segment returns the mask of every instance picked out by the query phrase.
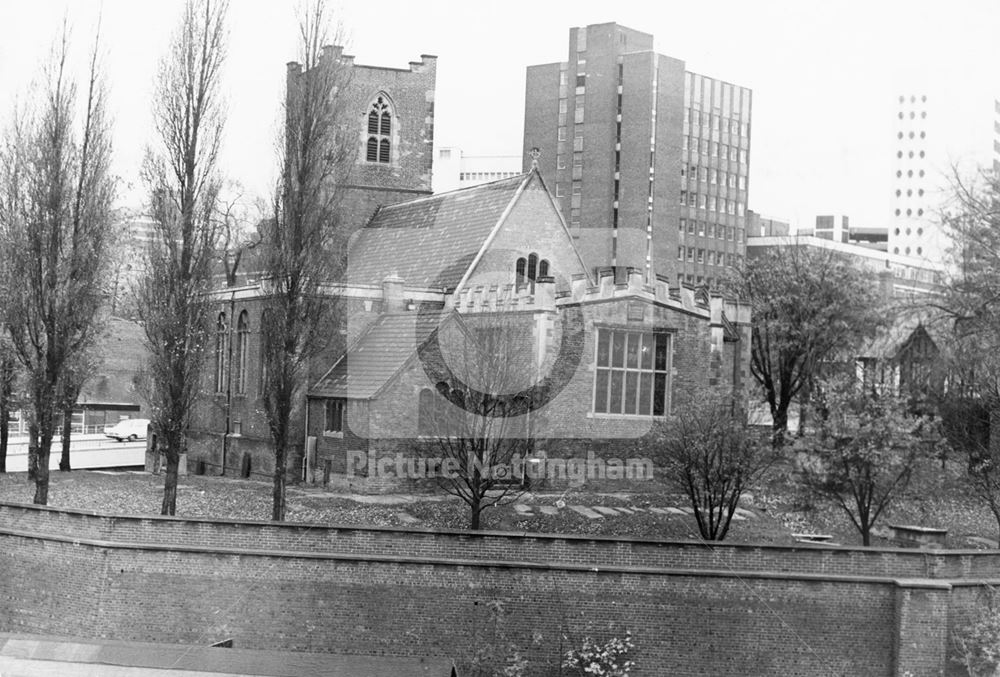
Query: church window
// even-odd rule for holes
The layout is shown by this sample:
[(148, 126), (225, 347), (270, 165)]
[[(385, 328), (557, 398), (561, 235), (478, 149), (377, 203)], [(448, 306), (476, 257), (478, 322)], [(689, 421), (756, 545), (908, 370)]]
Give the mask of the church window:
[(389, 164), (391, 160), (392, 113), (389, 102), (385, 96), (379, 95), (371, 105), (367, 119), (366, 161), (384, 164)]

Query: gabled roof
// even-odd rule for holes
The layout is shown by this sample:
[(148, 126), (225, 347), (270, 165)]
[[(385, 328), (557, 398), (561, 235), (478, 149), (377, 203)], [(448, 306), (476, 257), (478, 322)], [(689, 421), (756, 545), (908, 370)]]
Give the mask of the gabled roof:
[(895, 316), (890, 324), (882, 329), (859, 351), (858, 358), (864, 359), (871, 358), (889, 360), (894, 359), (910, 342), (919, 333), (926, 333), (932, 342), (940, 348), (943, 341), (947, 340), (945, 323), (947, 319), (937, 314), (923, 310), (904, 311)]
[(360, 399), (372, 399), (400, 371), (417, 349), (441, 325), (441, 318), (438, 313), (404, 312), (383, 315), (374, 322), (309, 392), (309, 396)]
[(452, 289), (456, 287), (483, 247), (490, 234), (501, 221), (518, 195), (536, 174), (531, 173), (467, 188), (382, 207), (376, 213), (370, 222), (353, 236), (348, 256), (348, 280), (356, 284), (381, 284), (382, 280), (392, 275), (400, 276), (408, 286)]

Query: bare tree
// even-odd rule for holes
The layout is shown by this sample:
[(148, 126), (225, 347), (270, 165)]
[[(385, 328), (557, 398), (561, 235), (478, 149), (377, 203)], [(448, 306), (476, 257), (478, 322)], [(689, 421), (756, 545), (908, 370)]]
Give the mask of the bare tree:
[(98, 59), (98, 40), (90, 58), (82, 120), (78, 120), (77, 88), (66, 68), (69, 49), (69, 28), (65, 26), (44, 73), (44, 83), (26, 114), (16, 114), (0, 163), (3, 167), (0, 223), (6, 274), (6, 321), (13, 348), (24, 369), (32, 420), (29, 447), (29, 464), (36, 483), (34, 503), (48, 503), (50, 450), (65, 387), (67, 367), (80, 360), (93, 345), (104, 300), (103, 266), (112, 225), (116, 183), (110, 169), (112, 151), (110, 122), (106, 114), (105, 91)]
[(325, 348), (333, 323), (336, 305), (321, 293), (320, 286), (340, 272), (344, 240), (337, 208), (344, 180), (355, 157), (356, 138), (346, 117), (344, 92), (351, 70), (330, 45), (329, 18), (322, 0), (306, 9), (300, 21), (300, 44), (303, 72), (290, 84), (285, 112), (283, 135), (279, 145), (281, 174), (273, 202), (273, 218), (262, 225), (261, 269), (263, 309), (261, 353), (265, 377), (263, 392), (264, 408), (273, 444), (274, 460), (272, 520), (284, 520), (287, 464), (292, 420), (301, 401), (310, 359)]
[(722, 541), (726, 536), (741, 496), (753, 487), (776, 460), (776, 454), (770, 445), (760, 445), (749, 433), (744, 410), (736, 406), (739, 398), (703, 395), (692, 397), (679, 407), (676, 415), (666, 422), (658, 423), (640, 444), (655, 460), (667, 479), (688, 496), (702, 539)]
[(11, 347), (4, 337), (0, 337), (0, 473), (5, 473), (9, 436), (9, 419), (15, 404), (15, 389), (17, 382), (16, 358)]
[(143, 175), (150, 191), (150, 210), (155, 224), (143, 272), (136, 289), (136, 314), (144, 328), (149, 355), (141, 384), (151, 412), (151, 424), (166, 460), (162, 514), (175, 515), (178, 471), (190, 415), (198, 397), (201, 371), (208, 342), (208, 304), (203, 296), (208, 290), (220, 227), (216, 204), (220, 186), (216, 166), (224, 125), (221, 72), (226, 52), (226, 1), (188, 0), (158, 73), (153, 107), (157, 144), (148, 151)]
[(440, 468), (428, 468), (444, 491), (461, 499), (469, 507), (469, 529), (480, 529), (482, 512), (488, 508), (512, 502), (525, 490), (519, 475), (534, 448), (533, 431), (539, 415), (532, 406), (545, 395), (539, 390), (530, 388), (535, 372), (527, 315), (497, 308), (465, 317), (455, 313), (441, 324), (434, 339), (421, 345), (420, 358), (425, 365), (435, 365), (431, 372), (439, 374), (434, 391), (424, 392), (419, 403), (419, 435), (428, 440), (442, 462)]
[(61, 452), (59, 467), (60, 471), (71, 471), (70, 455), (72, 431), (72, 417), (78, 397), (86, 381), (93, 372), (95, 367), (93, 352), (88, 353), (77, 355), (65, 365), (63, 372), (62, 386), (58, 405), (62, 413)]

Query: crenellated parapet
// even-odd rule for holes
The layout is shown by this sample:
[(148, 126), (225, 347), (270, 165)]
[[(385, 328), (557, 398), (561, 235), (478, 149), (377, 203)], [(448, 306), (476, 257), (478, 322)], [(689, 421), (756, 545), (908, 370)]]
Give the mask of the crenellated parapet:
[(555, 312), (556, 300), (554, 277), (539, 277), (534, 283), (517, 287), (512, 283), (504, 284), (476, 285), (465, 287), (453, 294), (450, 300), (450, 306), (459, 312), (468, 313), (501, 311), (499, 310), (516, 311)]

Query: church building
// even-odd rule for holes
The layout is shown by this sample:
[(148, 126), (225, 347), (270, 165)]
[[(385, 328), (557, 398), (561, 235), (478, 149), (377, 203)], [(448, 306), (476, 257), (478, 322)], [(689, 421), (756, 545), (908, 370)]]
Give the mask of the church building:
[[(344, 276), (324, 286), (337, 315), (338, 326), (323, 352), (310, 363), (307, 387), (294, 413), (288, 474), (293, 481), (328, 482), (340, 476), (359, 492), (398, 489), (402, 483), (353, 466), (352, 459), (427, 453), (429, 441), (450, 435), (435, 424), (441, 413), (457, 406), (442, 390), (442, 383), (475, 380), (473, 390), (492, 390), (521, 407), (510, 415), (512, 432), (530, 440), (533, 453), (553, 456), (618, 453), (693, 394), (711, 388), (741, 392), (749, 371), (749, 308), (707, 291), (675, 286), (637, 269), (592, 268), (582, 259), (554, 195), (534, 165), (526, 174), (440, 194), (430, 194), (435, 58), (426, 56), (405, 70), (356, 66), (348, 95), (356, 117), (358, 146), (341, 223), (353, 231)], [(250, 266), (213, 292), (217, 315), (213, 349), (203, 373), (202, 396), (188, 431), (188, 471), (267, 479), (275, 465), (261, 394), (264, 378), (259, 359), (263, 289)], [(462, 347), (470, 336), (492, 337), (491, 370), (470, 362)], [(328, 48), (323, 62), (350, 59), (337, 48)], [(303, 74), (294, 63), (288, 69), (290, 90)], [(503, 371), (511, 380), (489, 382), (490, 373)]]

